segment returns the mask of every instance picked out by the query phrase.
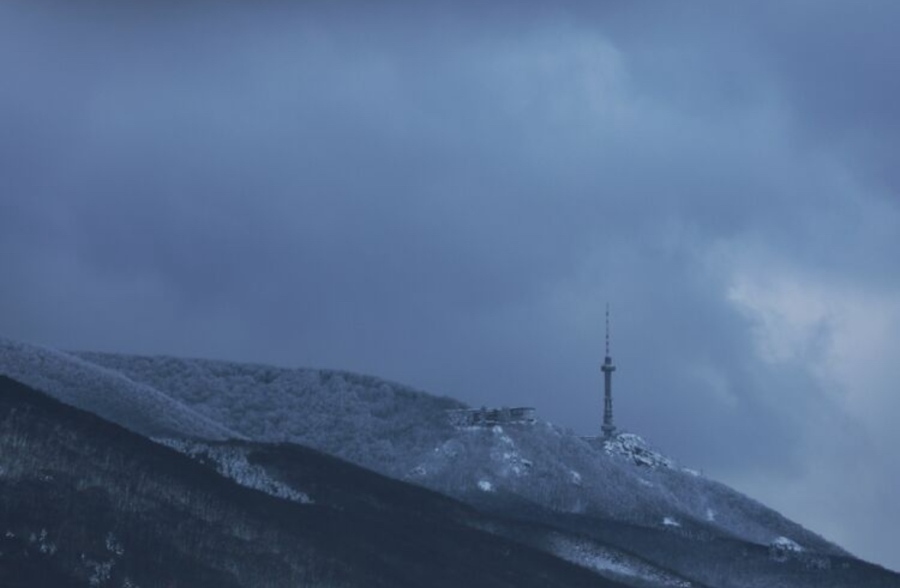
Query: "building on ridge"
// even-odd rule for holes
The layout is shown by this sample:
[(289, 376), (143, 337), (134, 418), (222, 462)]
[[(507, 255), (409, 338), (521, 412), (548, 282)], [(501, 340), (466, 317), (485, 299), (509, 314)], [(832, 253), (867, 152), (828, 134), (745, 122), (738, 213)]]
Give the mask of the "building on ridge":
[(458, 427), (490, 427), (498, 425), (531, 424), (536, 423), (536, 410), (531, 407), (513, 407), (491, 408), (483, 407), (479, 409), (450, 409), (446, 411), (450, 423)]

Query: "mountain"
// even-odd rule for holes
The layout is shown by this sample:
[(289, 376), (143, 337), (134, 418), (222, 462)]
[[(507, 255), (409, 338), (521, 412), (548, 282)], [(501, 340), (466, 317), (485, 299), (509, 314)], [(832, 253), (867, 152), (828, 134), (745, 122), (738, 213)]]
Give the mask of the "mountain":
[(212, 467), (86, 412), (70, 407), (5, 377), (0, 377), (0, 530), (0, 586), (9, 587), (121, 586), (126, 587), (350, 586), (397, 587), (623, 586), (538, 550), (481, 529), (494, 523), (468, 506), (428, 490), (399, 482), (304, 447), (237, 442), (217, 444), (220, 452), (240, 454), (285, 478), (274, 485), (303, 487), (284, 499), (242, 485)]
[(577, 564), (605, 578), (632, 586), (900, 586), (899, 575), (857, 560), (838, 547), (744, 495), (682, 467), (647, 446), (638, 436), (625, 434), (608, 443), (583, 438), (536, 419), (522, 418), (478, 424), (466, 421), (465, 405), (371, 377), (326, 370), (302, 370), (215, 361), (89, 353), (66, 353), (0, 340), (0, 370), (66, 402), (93, 412), (177, 450), (218, 473), (287, 501), (317, 500), (308, 482), (284, 485), (301, 466), (285, 467), (278, 459), (265, 461), (272, 443), (302, 445), (352, 462), (389, 478), (424, 487), (465, 503), (485, 518), (475, 525), (482, 531)]
[(195, 436), (214, 439), (237, 438), (239, 434), (196, 412), (156, 389), (132, 380), (122, 373), (80, 359), (75, 355), (0, 338), (0, 373), (29, 383), (69, 404), (88, 410), (131, 429), (152, 436)]

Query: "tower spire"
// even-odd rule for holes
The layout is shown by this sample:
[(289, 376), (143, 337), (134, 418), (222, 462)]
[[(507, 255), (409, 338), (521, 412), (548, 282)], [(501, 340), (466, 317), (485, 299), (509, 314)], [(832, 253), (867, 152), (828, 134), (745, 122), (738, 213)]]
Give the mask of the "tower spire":
[(609, 305), (608, 301), (606, 305), (605, 324), (606, 328), (605, 337), (605, 353), (606, 357), (610, 357), (610, 312)]
[(615, 432), (616, 428), (613, 423), (612, 386), (612, 372), (616, 369), (612, 362), (610, 351), (610, 316), (609, 305), (607, 302), (606, 311), (606, 348), (605, 357), (601, 369), (604, 374), (604, 404), (603, 423), (601, 427), (604, 439), (610, 439)]

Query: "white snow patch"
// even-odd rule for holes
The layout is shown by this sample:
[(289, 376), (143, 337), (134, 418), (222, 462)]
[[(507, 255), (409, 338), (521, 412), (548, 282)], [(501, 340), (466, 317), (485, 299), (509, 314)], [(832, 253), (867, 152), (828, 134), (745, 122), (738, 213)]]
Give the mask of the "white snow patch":
[(676, 519), (667, 516), (663, 518), (662, 524), (666, 526), (673, 527), (681, 527), (681, 525)]
[(582, 543), (563, 537), (555, 537), (552, 543), (550, 551), (563, 559), (597, 571), (607, 571), (628, 576), (637, 576), (638, 572), (617, 554), (605, 549), (586, 543)]
[(635, 578), (650, 582), (654, 585), (669, 586), (680, 588), (691, 588), (691, 583), (651, 566), (646, 563), (626, 555), (586, 541), (578, 541), (562, 536), (556, 536), (551, 539), (549, 551), (562, 559), (601, 573)]
[(83, 552), (81, 555), (81, 561), (84, 566), (91, 574), (88, 581), (91, 587), (98, 587), (105, 584), (109, 581), (112, 570), (116, 562), (113, 558), (106, 561), (100, 562), (90, 559)]
[(582, 486), (582, 477), (580, 473), (574, 470), (569, 471), (571, 483), (577, 486)]
[(512, 438), (503, 433), (497, 433), (498, 430), (503, 431), (499, 426), (495, 426), (494, 431), (497, 435), (495, 444), (491, 447), (490, 454), (493, 461), (497, 462), (493, 473), (498, 476), (505, 477), (513, 476), (518, 477), (525, 475), (532, 465), (530, 461), (523, 458), (519, 452)]
[(495, 491), (494, 487), (492, 483), (486, 480), (480, 480), (477, 484), (480, 490), (487, 492), (493, 492)]
[(628, 459), (637, 465), (656, 469), (660, 468), (673, 469), (675, 465), (674, 461), (649, 447), (645, 440), (636, 434), (628, 433), (622, 433), (611, 439), (604, 442), (604, 449), (607, 454), (623, 457)]
[(176, 439), (155, 439), (160, 443), (168, 446), (196, 460), (207, 458), (213, 462), (218, 473), (246, 487), (256, 489), (276, 497), (285, 499), (302, 504), (310, 504), (314, 502), (306, 493), (298, 491), (286, 484), (270, 476), (263, 467), (249, 463), (243, 450), (239, 447), (209, 444)]
[(39, 548), (40, 553), (47, 555), (53, 555), (57, 550), (57, 545), (48, 539), (48, 531), (43, 527), (39, 535), (31, 534), (30, 539), (30, 543), (37, 543)]
[(710, 522), (714, 522), (715, 520), (716, 514), (714, 510), (708, 507), (706, 510), (706, 520)]
[(770, 546), (781, 550), (795, 552), (802, 552), (806, 550), (798, 543), (784, 536), (780, 536), (771, 542)]
[(639, 478), (639, 483), (644, 486), (650, 488), (655, 487), (653, 483), (645, 479), (641, 478)]
[(105, 544), (108, 551), (116, 556), (121, 557), (124, 555), (125, 551), (123, 546), (118, 540), (112, 531), (109, 531), (105, 539)]
[[(772, 560), (783, 563), (788, 561), (793, 558), (800, 556), (805, 550), (802, 546), (793, 540), (783, 536), (779, 536), (769, 544), (769, 555)], [(823, 569), (827, 569), (830, 565), (830, 561), (825, 557), (814, 562), (811, 561), (807, 563)]]

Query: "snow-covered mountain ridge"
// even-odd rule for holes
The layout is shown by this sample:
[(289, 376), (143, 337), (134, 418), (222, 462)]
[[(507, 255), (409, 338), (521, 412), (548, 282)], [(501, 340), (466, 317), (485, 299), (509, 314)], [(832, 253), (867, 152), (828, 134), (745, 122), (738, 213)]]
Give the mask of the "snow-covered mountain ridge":
[(786, 538), (812, 553), (843, 554), (840, 549), (762, 505), (695, 472), (675, 467), (673, 461), (649, 449), (637, 435), (620, 435), (610, 444), (591, 442), (546, 422), (486, 427), (461, 427), (452, 425), (446, 411), (464, 407), (459, 401), (430, 395), (372, 377), (326, 370), (290, 369), (218, 361), (89, 353), (64, 353), (0, 339), (0, 372), (42, 389), (68, 403), (84, 408), (151, 437), (244, 438), (260, 441), (288, 441), (309, 446), (349, 460), (395, 478), (413, 482), (478, 505), (505, 503), (531, 504), (557, 512), (599, 517), (688, 537), (732, 537), (765, 546)]
[(74, 354), (0, 338), (0, 373), (44, 391), (69, 404), (95, 413), (102, 417), (149, 436), (170, 436), (175, 435), (219, 439), (240, 437), (240, 434), (197, 412), (152, 386), (131, 379), (124, 373), (83, 359)]
[[(503, 521), (432, 491), (392, 479), (304, 446), (246, 441), (179, 441), (188, 456), (88, 412), (65, 404), (5, 376), (0, 376), (0, 549), (0, 585), (4, 588), (295, 588), (299, 586), (322, 588), (548, 588), (645, 588), (604, 578), (584, 566), (572, 565), (547, 550), (483, 529)], [(665, 574), (651, 567), (643, 573)]]

